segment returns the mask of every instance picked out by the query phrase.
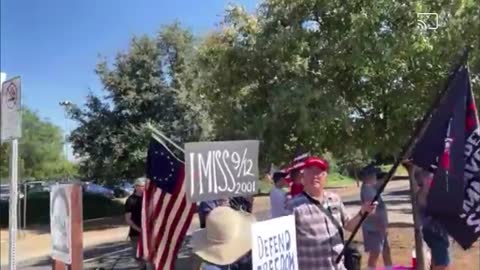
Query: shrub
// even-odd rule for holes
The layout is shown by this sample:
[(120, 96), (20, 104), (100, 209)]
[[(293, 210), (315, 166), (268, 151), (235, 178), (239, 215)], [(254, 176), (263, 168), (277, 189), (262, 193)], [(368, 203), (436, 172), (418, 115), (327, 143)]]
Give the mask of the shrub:
[[(123, 212), (123, 204), (118, 201), (112, 200), (100, 195), (83, 193), (83, 219), (85, 220), (104, 217), (121, 215)], [(49, 224), (50, 206), (50, 194), (47, 192), (40, 192), (38, 193), (34, 193), (27, 196), (27, 225), (38, 224)], [(9, 218), (9, 205), (8, 201), (2, 201), (0, 204), (0, 226), (4, 227), (8, 226)], [(18, 212), (23, 211), (23, 204), (21, 203), (18, 208)]]

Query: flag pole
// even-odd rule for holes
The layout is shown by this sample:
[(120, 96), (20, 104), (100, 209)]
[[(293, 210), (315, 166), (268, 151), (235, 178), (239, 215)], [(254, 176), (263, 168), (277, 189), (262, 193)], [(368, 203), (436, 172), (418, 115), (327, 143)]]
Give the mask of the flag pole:
[[(408, 158), (416, 143), (423, 135), (430, 120), (432, 115), (440, 104), (444, 101), (450, 84), (458, 70), (467, 62), (468, 56), (469, 48), (465, 46), (462, 56), (451, 71), (442, 91), (438, 94), (436, 98), (421, 120), (416, 126), (412, 135), (402, 149), (399, 156), (385, 177), (383, 182), (373, 200), (372, 203), (377, 201), (396, 171), (400, 164)], [(359, 223), (355, 227), (341, 252), (336, 259), (336, 263), (339, 264), (344, 255), (346, 248), (353, 240), (361, 225), (369, 214), (363, 214)]]
[(165, 140), (174, 146), (175, 148), (183, 153), (185, 153), (184, 149), (178, 145), (173, 141), (161, 132), (154, 127), (151, 123), (148, 123), (148, 127), (151, 131)]
[(423, 234), (421, 229), (419, 211), (417, 200), (415, 195), (417, 191), (416, 186), (415, 171), (419, 169), (415, 166), (410, 166), (407, 168), (409, 177), (409, 188), (412, 207), (412, 212), (414, 232), (415, 252), (415, 256), (416, 264), (411, 266), (416, 267), (416, 270), (425, 270), (426, 268), (423, 244)]

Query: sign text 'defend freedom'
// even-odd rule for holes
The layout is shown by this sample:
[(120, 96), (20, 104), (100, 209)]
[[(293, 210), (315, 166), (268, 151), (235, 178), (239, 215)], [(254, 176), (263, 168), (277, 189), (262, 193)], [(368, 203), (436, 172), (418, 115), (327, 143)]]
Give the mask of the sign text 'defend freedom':
[(252, 270), (268, 270), (272, 269), (279, 270), (299, 270), (298, 265), (296, 239), (296, 234), (295, 219), (293, 215), (289, 215), (256, 223), (252, 225), (252, 233), (251, 237), (252, 241)]
[(259, 141), (247, 140), (245, 141), (200, 142), (185, 144), (185, 164), (187, 196), (189, 200), (193, 202), (249, 195), (253, 194), (257, 188), (256, 184), (258, 177), (258, 161)]

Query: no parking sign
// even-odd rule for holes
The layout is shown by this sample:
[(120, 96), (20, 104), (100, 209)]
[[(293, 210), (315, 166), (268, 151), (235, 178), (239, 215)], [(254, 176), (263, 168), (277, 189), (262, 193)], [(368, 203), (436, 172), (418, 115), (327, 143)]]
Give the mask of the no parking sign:
[(3, 82), (1, 91), (0, 100), (0, 113), (1, 117), (0, 122), (0, 137), (2, 143), (13, 139), (17, 139), (21, 137), (21, 82), (20, 77), (16, 77)]

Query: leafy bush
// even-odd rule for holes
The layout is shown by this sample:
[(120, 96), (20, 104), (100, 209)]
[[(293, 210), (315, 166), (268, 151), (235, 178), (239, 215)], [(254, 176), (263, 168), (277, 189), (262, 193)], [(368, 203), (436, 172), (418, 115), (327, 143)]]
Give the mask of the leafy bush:
[[(100, 195), (83, 193), (83, 219), (85, 220), (111, 216), (117, 216), (123, 214), (123, 205), (121, 202), (109, 199)], [(27, 207), (27, 225), (36, 224), (49, 224), (50, 199), (50, 195), (48, 192), (32, 193), (28, 196)], [(9, 218), (9, 205), (8, 201), (2, 201), (0, 204), (0, 226), (4, 227), (8, 226)], [(18, 210), (23, 211), (23, 204), (20, 204)]]

